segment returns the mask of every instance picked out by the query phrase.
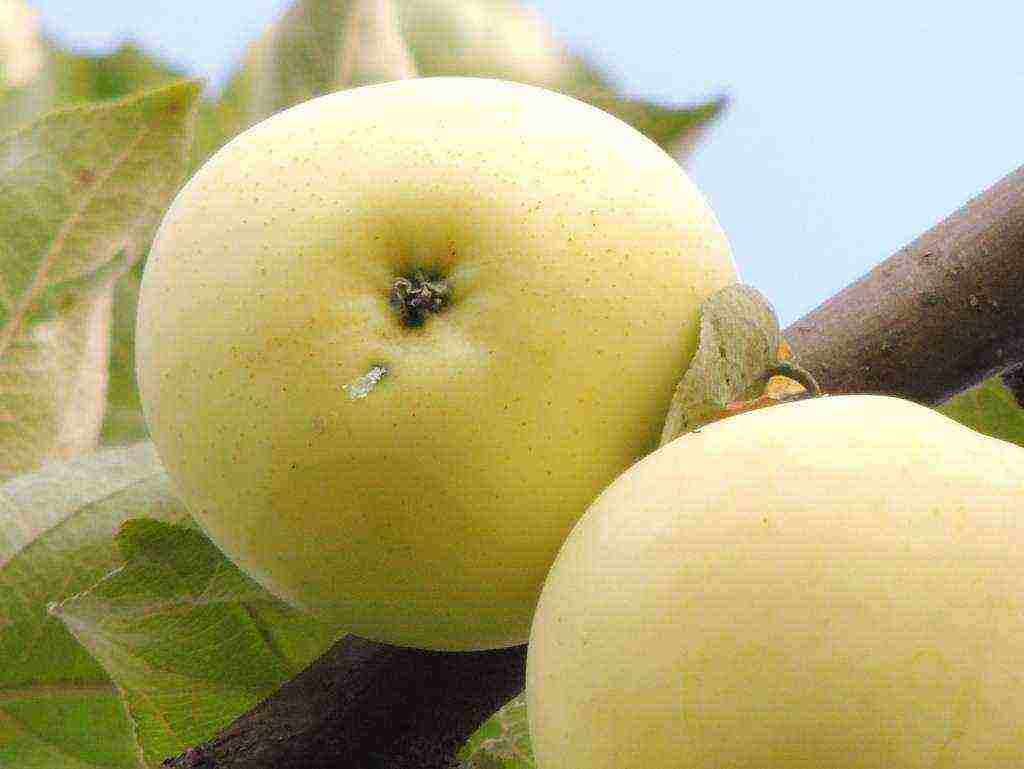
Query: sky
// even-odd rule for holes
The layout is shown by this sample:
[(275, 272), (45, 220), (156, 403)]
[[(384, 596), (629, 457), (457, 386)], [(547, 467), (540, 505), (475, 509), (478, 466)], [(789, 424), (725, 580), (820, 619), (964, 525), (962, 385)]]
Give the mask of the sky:
[[(975, 0), (970, 3), (862, 0), (856, 3), (654, 0), (596, 3), (591, 0), (535, 0), (530, 4), (551, 22), (561, 40), (602, 67), (628, 94), (680, 105), (725, 92), (731, 99), (730, 109), (706, 137), (687, 165), (692, 177), (710, 201), (731, 242), (743, 282), (762, 290), (786, 327), (1024, 162), (1024, 57), (1020, 56), (1024, 3), (1001, 0)], [(64, 42), (86, 49), (108, 50), (128, 37), (217, 86), (222, 85), (249, 41), (286, 8), (288, 0), (34, 0), (46, 29)]]

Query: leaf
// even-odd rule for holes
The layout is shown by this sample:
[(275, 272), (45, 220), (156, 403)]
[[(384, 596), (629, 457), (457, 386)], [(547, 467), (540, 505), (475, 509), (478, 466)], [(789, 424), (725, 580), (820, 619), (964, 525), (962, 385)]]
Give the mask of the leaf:
[(398, 0), (400, 31), (412, 49), (423, 76), (471, 75), (512, 80), (555, 89), (565, 84), (574, 73), (575, 61), (564, 45), (557, 39), (551, 26), (535, 8), (513, 0)]
[(161, 758), (207, 738), (294, 675), (330, 646), (338, 634), (272, 597), (229, 563), (202, 533), (173, 492), (151, 444), (145, 443), (58, 463), (0, 486), (0, 761), (57, 769), (101, 766), (105, 769), (159, 765)]
[(191, 80), (120, 101), (56, 111), (0, 140), (0, 478), (37, 466), (47, 458), (66, 457), (94, 448), (104, 409), (113, 284), (142, 256), (158, 220), (182, 180), (199, 85)]
[(244, 102), (243, 110), (237, 110), (241, 129), (285, 108), (340, 88), (416, 76), (417, 72), (412, 56), (398, 28), (393, 0), (301, 0), (292, 5), (281, 19), (272, 25), (250, 49), (246, 58), (244, 74), (238, 76), (240, 83), (227, 89), (236, 101)]
[(421, 74), (425, 76), (468, 75), (500, 78), (537, 85), (573, 96), (609, 112), (630, 124), (678, 157), (689, 153), (707, 125), (719, 116), (727, 103), (723, 97), (692, 107), (673, 107), (621, 96), (620, 91), (586, 55), (573, 54), (556, 36), (550, 24), (531, 6), (509, 0), (402, 0), (397, 3), (402, 34), (407, 40)]
[(647, 99), (621, 97), (620, 91), (585, 55), (576, 58), (575, 71), (568, 84), (557, 89), (611, 113), (643, 133), (662, 147), (678, 160), (682, 160), (691, 153), (712, 123), (723, 114), (728, 105), (726, 96), (718, 96), (692, 106), (675, 106), (660, 104)]
[[(63, 104), (73, 104), (124, 97), (140, 90), (157, 88), (181, 79), (185, 73), (128, 41), (110, 54), (78, 54), (53, 45), (51, 54), (58, 77), (59, 100)], [(147, 438), (148, 433), (142, 414), (134, 376), (134, 322), (141, 276), (141, 260), (135, 268), (127, 273), (117, 282), (114, 295), (107, 403), (100, 438), (105, 445), (122, 445)], [(228, 138), (221, 131), (212, 103), (206, 99), (199, 101), (195, 123), (195, 139), (190, 155), (189, 171), (193, 170)], [(148, 251), (148, 243), (141, 250)]]
[(111, 53), (93, 54), (69, 50), (43, 32), (36, 12), (20, 0), (0, 0), (0, 132), (26, 123), (55, 108), (127, 96), (141, 90), (148, 90), (167, 85), (186, 77), (183, 71), (149, 54), (131, 42), (124, 43)]
[(703, 302), (700, 309), (701, 321), (698, 348), (677, 387), (667, 414), (661, 440), (661, 446), (682, 434), (722, 417), (730, 403), (751, 399), (764, 393), (766, 372), (777, 363), (782, 340), (777, 318), (772, 307), (760, 292), (749, 286), (734, 284), (718, 291)]
[(282, 18), (251, 46), (244, 62), (230, 82), (217, 109), (225, 134), (239, 131), (283, 109), (313, 97), (352, 86), (414, 76), (475, 76), (499, 78), (532, 84), (574, 96), (619, 116), (678, 157), (686, 154), (704, 130), (722, 111), (726, 101), (720, 97), (699, 105), (678, 107), (627, 98), (584, 57), (573, 54), (558, 40), (548, 22), (534, 8), (513, 0), (297, 0)]
[(338, 83), (347, 87), (417, 77), (419, 73), (407, 43), (399, 28), (393, 0), (351, 0), (350, 6), (343, 32), (343, 41), (335, 75)]
[(1003, 382), (1001, 376), (997, 375), (955, 396), (937, 407), (936, 410), (970, 428), (987, 435), (1024, 446), (1024, 410), (1018, 406), (1015, 396)]
[[(76, 103), (115, 99), (127, 96), (143, 90), (153, 90), (186, 78), (186, 72), (150, 55), (132, 42), (125, 42), (110, 54), (77, 54), (58, 49), (62, 71), (75, 73), (76, 77), (72, 80), (68, 78), (64, 79), (63, 99)], [(71, 64), (68, 59), (75, 59), (77, 66)]]
[(106, 406), (101, 432), (101, 441), (106, 445), (124, 445), (148, 438), (148, 428), (143, 417), (140, 398), (135, 377), (135, 322), (142, 271), (140, 262), (122, 277), (115, 286)]
[(482, 725), (460, 749), (457, 755), (460, 769), (535, 769), (536, 765), (530, 743), (526, 699), (522, 693), (510, 701)]
[(168, 481), (149, 443), (53, 464), (38, 473), (17, 478), (0, 486), (0, 765), (78, 769), (88, 766), (116, 769), (139, 766), (133, 728), (118, 690), (106, 672), (47, 609), (48, 604), (90, 587), (122, 562), (113, 538), (121, 522), (141, 513), (170, 522), (188, 517), (184, 508), (170, 492)]
[(116, 537), (126, 563), (90, 589), (54, 606), (52, 611), (103, 666), (125, 698), (143, 755), (150, 765), (211, 737), (302, 669), (336, 640), (337, 632), (285, 606), (228, 561), (191, 520), (181, 523), (136, 518), (123, 524)]

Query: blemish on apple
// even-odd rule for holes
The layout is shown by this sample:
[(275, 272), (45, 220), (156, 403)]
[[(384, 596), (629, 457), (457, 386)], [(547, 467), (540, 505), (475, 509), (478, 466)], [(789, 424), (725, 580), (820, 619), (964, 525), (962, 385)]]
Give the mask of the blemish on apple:
[(344, 388), (352, 400), (364, 398), (375, 388), (387, 373), (387, 367), (378, 364), (371, 367), (367, 373), (348, 385), (345, 385)]

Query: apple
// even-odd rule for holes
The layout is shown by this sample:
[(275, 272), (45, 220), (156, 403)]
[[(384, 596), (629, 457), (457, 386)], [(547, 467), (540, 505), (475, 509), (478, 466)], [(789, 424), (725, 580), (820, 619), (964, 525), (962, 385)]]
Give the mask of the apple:
[(578, 100), (535, 87), (485, 78), (437, 77), (372, 85), (319, 97), (273, 116), (235, 138), (204, 165), (177, 196), (159, 228), (144, 274), (138, 314), (138, 382), (150, 433), (175, 486), (206, 533), (236, 564), (274, 594), (350, 633), (390, 644), (442, 650), (472, 650), (525, 644), (542, 580), (571, 526), (605, 485), (655, 446), (671, 396), (697, 345), (699, 303), (739, 277), (726, 239), (707, 203), (672, 157), (627, 124)]
[(931, 409), (899, 398), (845, 394), (781, 404), (715, 422), (665, 445), (620, 475), (591, 505), (567, 537), (546, 579), (531, 630), (526, 675), (528, 718), (538, 769), (724, 769), (968, 769), (1024, 766), (1024, 448), (974, 432)]

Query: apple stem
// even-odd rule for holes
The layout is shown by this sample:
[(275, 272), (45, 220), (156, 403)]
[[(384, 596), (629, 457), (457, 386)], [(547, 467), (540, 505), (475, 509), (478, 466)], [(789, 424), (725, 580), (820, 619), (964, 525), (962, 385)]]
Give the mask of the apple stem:
[(762, 378), (766, 380), (774, 376), (783, 376), (793, 380), (804, 386), (808, 391), (810, 397), (818, 397), (823, 394), (818, 382), (808, 370), (791, 361), (778, 361), (767, 370)]
[(399, 314), (404, 324), (413, 327), (422, 326), (428, 314), (440, 312), (448, 302), (451, 288), (444, 279), (436, 276), (428, 276), (425, 272), (418, 270), (410, 277), (399, 277), (393, 283), (389, 300), (391, 305)]

